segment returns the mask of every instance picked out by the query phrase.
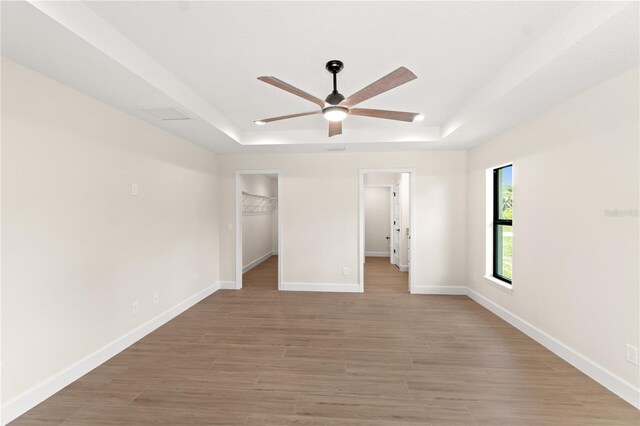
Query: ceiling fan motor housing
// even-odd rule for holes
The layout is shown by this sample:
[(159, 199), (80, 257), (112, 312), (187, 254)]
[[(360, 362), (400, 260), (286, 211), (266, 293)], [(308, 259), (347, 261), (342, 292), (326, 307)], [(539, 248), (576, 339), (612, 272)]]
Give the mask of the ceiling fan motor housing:
[(343, 95), (336, 91), (337, 92), (333, 92), (326, 97), (325, 101), (330, 104), (333, 105), (337, 105), (345, 99)]

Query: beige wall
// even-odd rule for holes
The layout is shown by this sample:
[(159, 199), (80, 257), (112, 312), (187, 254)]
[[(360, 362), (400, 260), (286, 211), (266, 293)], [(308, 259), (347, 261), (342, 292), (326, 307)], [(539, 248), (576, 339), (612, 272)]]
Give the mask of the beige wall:
[[(470, 151), (468, 162), (468, 257), (469, 261), (468, 282), (472, 289), (634, 386), (638, 386), (639, 369), (625, 360), (625, 344), (639, 345), (639, 227), (637, 214), (639, 187), (638, 72), (636, 68), (598, 86)], [(513, 161), (514, 191), (513, 295), (491, 285), (482, 277), (485, 272), (486, 201), (485, 172), (487, 168)], [(628, 212), (626, 216), (608, 216), (606, 212), (616, 210)]]
[[(56, 374), (189, 297), (214, 284), (218, 279), (218, 224), (216, 155), (4, 59), (2, 63), (2, 230), (2, 350), (2, 403), (6, 402)], [(132, 315), (133, 301), (139, 302), (139, 315)], [(131, 196), (132, 183), (138, 183), (138, 196)], [(153, 305), (153, 295), (157, 291), (160, 303)]]
[[(282, 220), (284, 271), (283, 282), (320, 284), (358, 284), (358, 200), (359, 170), (366, 168), (416, 168), (416, 217), (414, 251), (417, 255), (414, 282), (420, 286), (460, 286), (465, 284), (466, 254), (466, 151), (421, 151), (421, 152), (260, 155), (239, 155), (219, 156), (220, 208), (220, 256), (222, 281), (235, 281), (235, 231), (227, 229), (230, 223), (235, 230), (235, 211), (233, 202), (235, 187), (235, 171), (256, 169), (281, 170), (279, 202)], [(349, 268), (349, 275), (342, 275), (342, 267)]]
[(400, 174), (396, 173), (366, 173), (364, 176), (364, 186), (371, 185), (369, 186), (382, 185), (389, 185), (391, 186), (396, 183), (400, 181)]

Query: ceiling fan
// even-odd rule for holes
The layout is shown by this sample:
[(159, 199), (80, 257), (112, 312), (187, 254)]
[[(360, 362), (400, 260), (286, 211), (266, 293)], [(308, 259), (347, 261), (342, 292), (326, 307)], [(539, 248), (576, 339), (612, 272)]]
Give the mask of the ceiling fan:
[(418, 113), (372, 109), (354, 108), (357, 104), (417, 78), (411, 71), (404, 67), (399, 68), (350, 96), (346, 98), (337, 90), (337, 74), (345, 67), (340, 60), (332, 60), (326, 63), (326, 68), (333, 76), (333, 90), (324, 101), (280, 80), (276, 77), (260, 76), (259, 80), (317, 104), (321, 108), (318, 110), (269, 118), (253, 121), (258, 125), (263, 125), (270, 122), (317, 114), (322, 114), (329, 122), (329, 137), (342, 134), (342, 121), (349, 115), (354, 115), (410, 122), (419, 120), (422, 116)]

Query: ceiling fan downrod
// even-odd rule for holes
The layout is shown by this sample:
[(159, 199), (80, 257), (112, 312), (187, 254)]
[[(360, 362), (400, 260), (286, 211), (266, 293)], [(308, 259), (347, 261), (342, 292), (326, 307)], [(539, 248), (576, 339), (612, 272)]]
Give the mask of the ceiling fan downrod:
[(333, 91), (329, 94), (325, 100), (328, 103), (332, 105), (337, 105), (345, 99), (343, 95), (338, 92), (337, 87), (337, 74), (342, 70), (344, 66), (343, 62), (336, 60), (332, 60), (326, 63), (326, 68), (333, 76)]

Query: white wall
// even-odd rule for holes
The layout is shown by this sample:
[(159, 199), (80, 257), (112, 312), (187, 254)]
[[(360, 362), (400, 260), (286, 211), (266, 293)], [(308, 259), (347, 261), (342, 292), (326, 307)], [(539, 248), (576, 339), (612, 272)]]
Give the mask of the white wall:
[[(243, 271), (245, 272), (265, 260), (272, 254), (274, 245), (277, 251), (277, 211), (261, 211), (259, 212), (244, 212), (242, 216), (242, 235)], [(277, 197), (277, 180), (265, 175), (255, 174), (241, 175), (242, 183), (242, 190), (252, 194), (273, 197)]]
[[(625, 360), (625, 344), (639, 345), (639, 233), (638, 214), (639, 175), (638, 84), (639, 74), (636, 68), (581, 94), (573, 99), (471, 150), (468, 161), (468, 261), (468, 279), (471, 289), (535, 327), (637, 389), (639, 369)], [(485, 169), (513, 161), (514, 193), (513, 294), (509, 294), (491, 285), (482, 277), (485, 271)], [(616, 209), (627, 212), (625, 216), (613, 217), (606, 213)]]
[[(283, 217), (281, 223), (283, 238), (281, 255), (284, 259), (283, 282), (308, 284), (313, 288), (353, 289), (358, 287), (358, 226), (359, 172), (360, 168), (416, 168), (416, 239), (414, 247), (418, 257), (415, 264), (415, 284), (421, 286), (459, 286), (465, 284), (466, 246), (466, 151), (416, 151), (418, 152), (261, 155), (237, 155), (219, 156), (220, 200), (234, 199), (235, 171), (257, 169), (281, 170), (279, 205)], [(235, 224), (234, 203), (221, 203), (220, 240), (221, 281), (235, 281), (235, 232), (227, 230), (228, 224)], [(349, 275), (342, 275), (343, 266), (349, 269)]]
[(390, 203), (390, 187), (365, 187), (364, 199), (365, 205), (365, 256), (390, 256), (390, 218), (391, 214)]
[[(2, 230), (2, 317), (2, 401), (3, 405), (172, 307), (211, 286), (218, 280), (218, 223), (216, 158), (214, 154), (7, 60), (2, 59)], [(139, 315), (132, 315), (133, 301), (139, 302)], [(132, 196), (132, 183), (138, 183), (138, 196)], [(154, 292), (159, 292), (159, 304), (153, 304)]]

